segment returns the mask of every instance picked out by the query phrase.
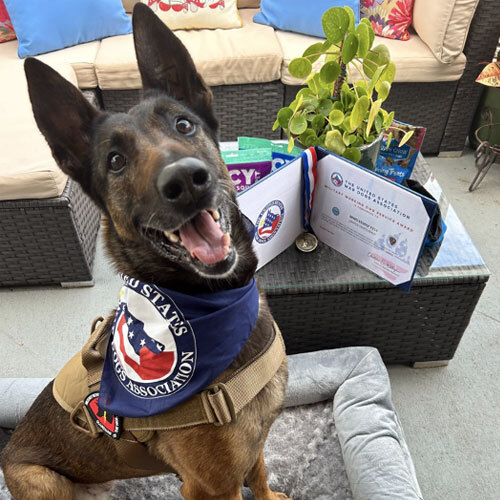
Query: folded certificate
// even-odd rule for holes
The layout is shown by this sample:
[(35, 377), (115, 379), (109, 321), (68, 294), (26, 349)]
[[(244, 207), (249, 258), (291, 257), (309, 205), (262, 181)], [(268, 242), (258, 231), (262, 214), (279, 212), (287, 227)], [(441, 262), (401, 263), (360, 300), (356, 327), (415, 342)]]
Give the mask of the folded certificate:
[(259, 259), (259, 268), (266, 264), (295, 242), (296, 237), (306, 229), (314, 232), (318, 239), (393, 284), (405, 290), (409, 290), (431, 221), (437, 206), (436, 202), (359, 166), (320, 148), (310, 148), (299, 157), (252, 186), (238, 196), (241, 211), (255, 225), (254, 249)]

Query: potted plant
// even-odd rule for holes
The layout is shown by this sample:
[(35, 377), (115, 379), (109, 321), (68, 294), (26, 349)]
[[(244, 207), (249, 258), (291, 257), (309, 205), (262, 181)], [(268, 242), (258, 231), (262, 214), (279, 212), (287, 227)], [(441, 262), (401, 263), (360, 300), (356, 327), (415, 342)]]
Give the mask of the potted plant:
[[(279, 110), (273, 130), (282, 126), (289, 139), (289, 151), (297, 141), (303, 147), (320, 146), (373, 170), (376, 164), (384, 130), (392, 125), (395, 112), (388, 112), (382, 108), (382, 104), (388, 96), (395, 76), (395, 65), (386, 46), (381, 44), (372, 47), (375, 35), (368, 19), (362, 19), (356, 28), (354, 13), (349, 7), (332, 7), (322, 15), (322, 25), (327, 41), (314, 43), (304, 51), (302, 56), (292, 60), (289, 65), (289, 71), (292, 76), (303, 79), (307, 86), (298, 91), (295, 99), (290, 105)], [(320, 57), (324, 57), (321, 67), (313, 71), (313, 65)], [(348, 77), (360, 78), (354, 83), (348, 85)], [(409, 139), (412, 133), (407, 133), (401, 141), (401, 145)], [(392, 139), (392, 134), (388, 134), (388, 144)]]

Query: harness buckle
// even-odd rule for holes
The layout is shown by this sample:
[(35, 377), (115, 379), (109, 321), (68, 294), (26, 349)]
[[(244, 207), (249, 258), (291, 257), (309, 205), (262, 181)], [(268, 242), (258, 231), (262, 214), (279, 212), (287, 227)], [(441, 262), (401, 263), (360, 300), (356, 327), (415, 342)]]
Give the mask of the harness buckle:
[[(70, 422), (73, 427), (77, 430), (93, 438), (99, 438), (100, 432), (95, 423), (83, 401), (80, 401), (70, 414)], [(84, 427), (80, 422), (84, 420), (88, 427), (89, 428)], [(80, 416), (80, 411), (84, 415)]]
[(217, 426), (225, 425), (235, 421), (236, 415), (234, 404), (224, 382), (210, 386), (204, 391), (201, 394), (202, 403), (208, 418), (209, 422)]

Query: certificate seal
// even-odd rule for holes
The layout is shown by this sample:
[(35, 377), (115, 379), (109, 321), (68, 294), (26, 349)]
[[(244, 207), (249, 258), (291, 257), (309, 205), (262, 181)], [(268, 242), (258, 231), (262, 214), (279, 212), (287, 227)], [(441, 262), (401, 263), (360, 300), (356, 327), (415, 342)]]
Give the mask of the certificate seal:
[(306, 253), (314, 251), (318, 245), (318, 241), (316, 237), (312, 233), (304, 232), (296, 238), (296, 245), (299, 250)]

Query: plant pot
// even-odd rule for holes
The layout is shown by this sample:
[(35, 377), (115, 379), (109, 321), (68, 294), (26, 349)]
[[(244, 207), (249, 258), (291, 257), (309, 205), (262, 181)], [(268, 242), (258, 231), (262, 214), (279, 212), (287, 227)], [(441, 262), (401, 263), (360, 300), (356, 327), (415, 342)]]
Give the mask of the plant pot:
[[(369, 170), (374, 171), (377, 164), (378, 159), (383, 137), (383, 132), (372, 142), (358, 147), (361, 152), (361, 158), (358, 164)], [(295, 139), (295, 145), (303, 150), (307, 148), (297, 139)]]

